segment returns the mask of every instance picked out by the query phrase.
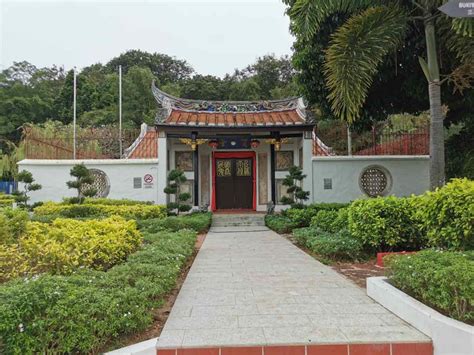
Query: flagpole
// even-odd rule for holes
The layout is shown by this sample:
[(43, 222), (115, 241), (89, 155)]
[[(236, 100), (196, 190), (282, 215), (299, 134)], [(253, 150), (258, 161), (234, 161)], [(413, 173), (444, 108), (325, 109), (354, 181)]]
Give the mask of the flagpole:
[(76, 157), (76, 105), (77, 107), (76, 102), (77, 91), (76, 86), (77, 82), (76, 73), (76, 69), (74, 66), (73, 85), (73, 158), (75, 161)]
[(119, 142), (120, 158), (122, 158), (123, 149), (122, 144), (122, 67), (123, 66), (119, 65)]

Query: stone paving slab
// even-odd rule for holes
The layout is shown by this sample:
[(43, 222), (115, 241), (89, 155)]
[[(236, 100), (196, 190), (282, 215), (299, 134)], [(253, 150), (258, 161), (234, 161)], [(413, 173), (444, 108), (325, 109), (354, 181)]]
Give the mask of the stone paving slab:
[(284, 238), (264, 227), (241, 227), (218, 227), (210, 230), (190, 270), (174, 305), (157, 344), (159, 349), (172, 348), (219, 347), (256, 345), (260, 346), (310, 344), (390, 343), (399, 342), (405, 343), (430, 342), (430, 339), (369, 298), (363, 290), (340, 274), (311, 257)]

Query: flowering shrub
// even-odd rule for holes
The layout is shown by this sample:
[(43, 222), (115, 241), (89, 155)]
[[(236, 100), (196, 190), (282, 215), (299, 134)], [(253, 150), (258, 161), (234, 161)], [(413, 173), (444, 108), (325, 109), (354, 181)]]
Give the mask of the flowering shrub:
[(106, 342), (116, 337), (145, 329), (153, 321), (151, 309), (162, 304), (164, 298), (172, 289), (188, 257), (193, 253), (196, 233), (188, 230), (174, 233), (164, 232), (144, 236), (146, 242), (142, 249), (131, 255), (126, 262), (115, 266), (107, 271), (81, 270), (68, 276), (56, 275), (46, 275), (25, 279), (17, 279), (0, 286), (0, 335), (2, 351), (8, 354), (57, 353), (99, 353)]
[(74, 204), (63, 204), (51, 202), (48, 202), (34, 209), (35, 214), (39, 216), (52, 215), (57, 215), (68, 218), (85, 217), (100, 217), (116, 215), (126, 218), (131, 219), (166, 218), (166, 207), (159, 205), (136, 204), (128, 205), (123, 205), (87, 203), (87, 202), (80, 205)]
[(385, 262), (388, 267), (388, 275), (392, 283), (401, 290), (416, 298), (425, 304), (438, 310), (454, 318), (474, 325), (474, 251), (460, 252), (425, 250), (412, 255), (394, 256), (385, 257)]
[(25, 234), (18, 239), (17, 244), (5, 245), (0, 245), (0, 280), (2, 281), (19, 276), (33, 275), (45, 272), (56, 274), (66, 274), (80, 267), (87, 267), (99, 270), (104, 270), (123, 260), (131, 253), (137, 249), (141, 243), (141, 236), (137, 229), (135, 221), (128, 221), (116, 216), (101, 220), (78, 221), (69, 219), (57, 219), (51, 224), (36, 222), (28, 222)]

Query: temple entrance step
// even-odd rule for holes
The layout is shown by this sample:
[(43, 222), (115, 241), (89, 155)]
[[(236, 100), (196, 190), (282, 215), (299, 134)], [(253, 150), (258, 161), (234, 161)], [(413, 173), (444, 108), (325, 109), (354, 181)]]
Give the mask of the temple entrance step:
[(265, 214), (214, 214), (212, 220), (212, 227), (217, 227), (240, 226), (265, 226)]

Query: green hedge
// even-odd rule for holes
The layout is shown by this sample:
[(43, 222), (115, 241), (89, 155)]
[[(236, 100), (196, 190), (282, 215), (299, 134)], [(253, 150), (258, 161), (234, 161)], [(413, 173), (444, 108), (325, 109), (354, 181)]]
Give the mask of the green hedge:
[(161, 219), (154, 219), (142, 220), (138, 221), (139, 229), (145, 232), (154, 233), (159, 231), (165, 229), (172, 231), (178, 231), (184, 229), (191, 229), (199, 233), (207, 231), (210, 227), (212, 219), (212, 213), (191, 213), (193, 214), (178, 216), (180, 217), (174, 216), (168, 217)]
[(175, 233), (163, 232), (152, 235), (145, 235), (146, 244), (143, 249), (131, 255), (125, 263), (115, 266), (106, 272), (85, 270), (71, 276), (45, 276), (29, 279), (17, 279), (0, 286), (0, 335), (2, 351), (8, 354), (54, 353), (96, 353), (110, 340), (126, 334), (143, 330), (153, 322), (151, 309), (162, 304), (165, 296), (174, 286), (187, 258), (193, 253), (196, 233), (188, 230)]
[(8, 208), (3, 208), (5, 209), (0, 209), (0, 245), (5, 244), (15, 243), (21, 235), (25, 232), (27, 223), (29, 219), (28, 213), (24, 210)]
[(39, 216), (46, 216), (51, 215), (70, 218), (105, 217), (115, 215), (121, 216), (125, 218), (136, 219), (165, 218), (167, 214), (165, 206), (157, 205), (147, 205), (143, 204), (127, 205), (113, 205), (91, 204), (63, 204), (51, 202), (48, 202), (34, 209), (34, 213)]
[(283, 214), (287, 217), (298, 227), (307, 227), (311, 224), (311, 219), (320, 211), (332, 211), (347, 207), (349, 205), (345, 203), (317, 203), (306, 206), (308, 207), (299, 209), (293, 208), (284, 211)]
[(86, 198), (84, 202), (86, 204), (112, 205), (128, 206), (135, 205), (151, 205), (154, 203), (151, 201), (141, 201), (126, 199), (118, 199), (98, 198)]
[(316, 227), (322, 230), (334, 233), (339, 231), (343, 229), (348, 229), (348, 208), (342, 208), (338, 210), (320, 210), (311, 220), (311, 226)]
[(474, 324), (474, 251), (460, 252), (426, 250), (413, 255), (391, 256), (386, 258), (386, 265), (388, 265), (388, 275), (392, 283), (398, 288), (429, 306), (434, 308), (451, 317), (467, 323)]
[(321, 256), (325, 259), (340, 260), (347, 260), (354, 261), (364, 259), (365, 255), (363, 245), (360, 240), (353, 238), (347, 230), (342, 230), (335, 233), (328, 232), (315, 227), (308, 227), (294, 230), (294, 237), (299, 244), (307, 248), (313, 252)]
[(265, 223), (267, 227), (278, 233), (282, 234), (291, 233), (293, 229), (297, 228), (298, 227), (296, 223), (294, 222), (288, 217), (284, 215), (280, 214), (275, 214), (271, 215), (266, 215), (265, 218)]
[(435, 247), (459, 250), (467, 250), (474, 249), (474, 181), (466, 179), (454, 179), (443, 187), (433, 192), (428, 192), (420, 197), (414, 199), (416, 210), (416, 216), (421, 225), (422, 232), (427, 236), (429, 245)]
[(415, 217), (415, 210), (413, 199), (407, 198), (399, 198), (391, 196), (354, 201), (348, 209), (349, 229), (352, 235), (360, 240), (370, 249), (377, 251), (417, 250), (425, 245), (425, 241), (419, 229), (417, 221)]
[(0, 208), (5, 207), (11, 207), (15, 201), (14, 197), (11, 195), (5, 195), (7, 194), (0, 193)]

